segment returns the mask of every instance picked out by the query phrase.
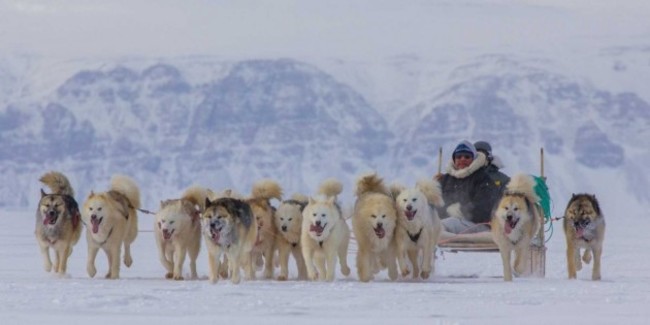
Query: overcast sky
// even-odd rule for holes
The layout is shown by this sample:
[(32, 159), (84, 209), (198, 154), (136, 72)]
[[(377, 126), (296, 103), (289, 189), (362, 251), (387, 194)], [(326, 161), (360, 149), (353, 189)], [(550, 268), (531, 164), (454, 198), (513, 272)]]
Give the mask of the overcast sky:
[(650, 1), (642, 0), (493, 0), (403, 1), (389, 0), (299, 1), (295, 0), (253, 1), (248, 0), (226, 1), (191, 0), (177, 1), (113, 0), (109, 1), (81, 0), (46, 1), (0, 0), (0, 48), (9, 53), (34, 53), (47, 56), (71, 57), (131, 55), (140, 56), (174, 56), (192, 54), (235, 56), (332, 56), (369, 57), (408, 53), (424, 55), (459, 49), (470, 50), (547, 49), (562, 48), (584, 42), (593, 45), (597, 43), (643, 45), (650, 41)]

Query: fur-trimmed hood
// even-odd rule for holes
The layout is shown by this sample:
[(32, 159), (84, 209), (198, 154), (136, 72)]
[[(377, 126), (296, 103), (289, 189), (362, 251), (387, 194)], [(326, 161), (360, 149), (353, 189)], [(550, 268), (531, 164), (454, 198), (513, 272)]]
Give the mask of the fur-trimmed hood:
[(450, 159), (449, 163), (447, 167), (447, 173), (456, 178), (465, 178), (472, 174), (479, 169), (486, 165), (487, 161), (485, 154), (481, 152), (477, 152), (476, 158), (472, 162), (468, 167), (461, 169), (455, 169), (453, 159), (454, 158)]
[(503, 169), (505, 166), (500, 157), (496, 156), (493, 155), (492, 158), (491, 164), (495, 166), (499, 169)]

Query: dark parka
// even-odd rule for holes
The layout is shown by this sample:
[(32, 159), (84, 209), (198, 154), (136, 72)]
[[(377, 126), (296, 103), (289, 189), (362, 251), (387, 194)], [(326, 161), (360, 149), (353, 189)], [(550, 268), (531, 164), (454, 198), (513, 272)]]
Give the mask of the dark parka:
[(486, 162), (486, 157), (482, 152), (478, 152), (476, 158), (468, 167), (458, 170), (454, 169), (452, 160), (447, 169), (447, 173), (442, 175), (440, 182), (445, 206), (438, 209), (439, 214), (442, 219), (449, 217), (447, 208), (452, 205), (458, 203), (460, 204), (460, 210), (464, 218), (475, 223), (482, 223), (491, 221), (491, 212), (500, 195), (499, 189), (491, 179), (484, 167)]

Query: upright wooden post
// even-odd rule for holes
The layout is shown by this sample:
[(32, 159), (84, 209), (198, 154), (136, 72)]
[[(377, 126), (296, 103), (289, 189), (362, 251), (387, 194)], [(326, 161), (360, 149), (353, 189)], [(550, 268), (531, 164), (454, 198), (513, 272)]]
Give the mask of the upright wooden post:
[(439, 147), (438, 164), (438, 169), (437, 174), (441, 174), (442, 166), (442, 147)]
[[(531, 255), (531, 265), (532, 275), (538, 277), (545, 277), (545, 263), (546, 251), (544, 233), (544, 211), (540, 204), (535, 206), (540, 217), (539, 224), (539, 230), (536, 236), (533, 238), (530, 249)], [(544, 151), (542, 147), (540, 150), (540, 176), (545, 182), (546, 178), (544, 175)]]

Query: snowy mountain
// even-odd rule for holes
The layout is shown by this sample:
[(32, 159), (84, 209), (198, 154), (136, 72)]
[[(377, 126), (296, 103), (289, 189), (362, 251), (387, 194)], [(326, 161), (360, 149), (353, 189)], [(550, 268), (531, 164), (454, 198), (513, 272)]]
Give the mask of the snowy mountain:
[[(280, 181), (287, 194), (297, 191), (311, 194), (322, 179), (334, 176), (344, 181), (346, 198), (351, 196), (356, 176), (369, 170), (377, 170), (389, 181), (413, 182), (417, 177), (430, 177), (437, 168), (438, 148), (442, 146), (447, 154), (460, 139), (489, 140), (511, 174), (520, 171), (539, 174), (538, 147), (546, 148), (546, 170), (558, 213), (570, 192), (609, 192), (632, 193), (623, 197), (625, 204), (650, 205), (650, 182), (636, 161), (649, 158), (650, 106), (643, 94), (595, 86), (588, 76), (562, 71), (562, 62), (501, 54), (477, 56), (465, 61), (436, 64), (418, 57), (391, 58), (374, 64), (338, 60), (309, 63), (294, 59), (224, 60), (216, 58), (188, 58), (157, 60), (131, 60), (68, 62), (48, 65), (30, 56), (22, 65), (0, 66), (4, 72), (17, 66), (32, 67), (6, 75), (1, 79), (5, 105), (0, 110), (0, 168), (5, 180), (0, 186), (0, 206), (33, 206), (39, 189), (38, 177), (50, 168), (68, 174), (80, 200), (91, 190), (104, 190), (114, 172), (133, 176), (142, 188), (145, 206), (153, 208), (157, 200), (178, 195), (185, 187), (195, 183), (217, 189), (234, 188), (247, 194), (253, 182), (266, 176)], [(394, 93), (380, 91), (389, 81), (371, 77), (383, 68), (387, 79), (396, 79)], [(616, 75), (625, 58), (616, 55), (611, 75)], [(42, 76), (50, 76), (50, 84), (38, 83)], [(405, 84), (414, 85), (414, 89), (398, 89)], [(66, 75), (57, 71), (75, 71)]]

